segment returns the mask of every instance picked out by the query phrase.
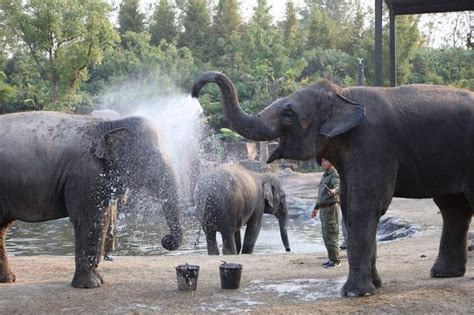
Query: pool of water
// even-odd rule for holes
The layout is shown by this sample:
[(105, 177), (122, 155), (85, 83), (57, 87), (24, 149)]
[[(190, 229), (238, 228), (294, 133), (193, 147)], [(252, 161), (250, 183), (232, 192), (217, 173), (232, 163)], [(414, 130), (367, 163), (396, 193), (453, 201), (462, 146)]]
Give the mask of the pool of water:
[[(161, 239), (168, 230), (161, 215), (154, 218), (120, 218), (116, 234), (117, 245), (114, 254), (118, 256), (129, 255), (179, 255), (190, 254), (207, 255), (206, 242), (202, 231), (196, 246), (199, 232), (199, 225), (191, 215), (182, 215), (182, 222), (184, 239), (181, 247), (176, 251), (171, 252), (161, 248)], [(9, 229), (6, 242), (9, 255), (74, 255), (74, 232), (68, 217), (63, 219), (38, 223), (15, 222)], [(322, 238), (319, 220), (310, 220), (306, 215), (302, 215), (297, 218), (289, 220), (288, 231), (292, 252), (317, 252), (325, 250)], [(254, 254), (285, 252), (281, 240), (277, 218), (271, 215), (264, 215), (262, 227), (254, 250)], [(221, 248), (222, 243), (218, 233), (218, 242)], [(241, 231), (243, 240), (244, 234), (244, 227)]]

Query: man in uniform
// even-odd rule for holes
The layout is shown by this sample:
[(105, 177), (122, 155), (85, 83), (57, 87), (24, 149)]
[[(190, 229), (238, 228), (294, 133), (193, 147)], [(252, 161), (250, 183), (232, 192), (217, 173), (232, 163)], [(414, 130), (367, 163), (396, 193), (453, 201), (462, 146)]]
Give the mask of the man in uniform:
[(322, 264), (326, 268), (340, 267), (341, 263), (339, 256), (339, 224), (338, 220), (340, 183), (338, 173), (329, 160), (322, 159), (322, 166), (325, 171), (322, 176), (319, 187), (318, 200), (313, 209), (311, 214), (311, 218), (315, 218), (320, 210), (320, 218), (324, 243), (328, 253), (329, 260)]

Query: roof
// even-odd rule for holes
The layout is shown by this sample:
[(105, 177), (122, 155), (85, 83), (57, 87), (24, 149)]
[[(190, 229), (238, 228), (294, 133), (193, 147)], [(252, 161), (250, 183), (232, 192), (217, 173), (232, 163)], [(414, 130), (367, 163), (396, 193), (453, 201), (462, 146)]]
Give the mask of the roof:
[(445, 12), (462, 11), (467, 11), (474, 10), (474, 0), (385, 0), (386, 3), (390, 10), (396, 15), (412, 14), (433, 13)]

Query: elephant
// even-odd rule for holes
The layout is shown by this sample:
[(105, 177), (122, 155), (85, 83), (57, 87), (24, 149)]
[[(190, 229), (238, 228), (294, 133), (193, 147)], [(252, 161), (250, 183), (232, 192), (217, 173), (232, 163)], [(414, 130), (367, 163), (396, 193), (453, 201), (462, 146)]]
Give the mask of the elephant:
[[(279, 223), (281, 238), (287, 253), (290, 249), (287, 231), (288, 213), (284, 191), (276, 177), (271, 174), (261, 174), (248, 170), (241, 166), (234, 164), (224, 164), (207, 171), (203, 171), (196, 184), (194, 195), (196, 207), (196, 213), (206, 237), (208, 255), (220, 255), (216, 240), (216, 232), (221, 232), (223, 247), (223, 254), (252, 254), (262, 225), (262, 218), (264, 213), (276, 215)], [(247, 224), (243, 245), (241, 243), (240, 227)]]
[(408, 85), (390, 88), (380, 87), (351, 87), (343, 88), (329, 81), (323, 81), (301, 89), (288, 96), (278, 99), (254, 115), (246, 114), (240, 107), (236, 91), (230, 79), (221, 73), (210, 71), (202, 74), (195, 79), (192, 89), (192, 96), (197, 98), (203, 86), (209, 83), (216, 83), (220, 89), (225, 117), (231, 128), (246, 138), (259, 141), (278, 139), (278, 145), (268, 158), (268, 163), (281, 158), (303, 160), (315, 158), (319, 163), (323, 157), (331, 161), (341, 176), (341, 207), (348, 231), (348, 251), (349, 275), (341, 290), (341, 296), (365, 296), (374, 294), (377, 287), (383, 284), (376, 267), (376, 232), (379, 219), (386, 211), (393, 197), (416, 198), (433, 198), (443, 217), (443, 225), (438, 256), (430, 271), (431, 277), (459, 277), (465, 274), (467, 260), (466, 237), (474, 211), (474, 93), (465, 89), (443, 86), (420, 84)]
[(111, 204), (127, 191), (128, 199), (127, 208), (133, 209), (145, 200), (135, 196), (146, 196), (148, 202), (160, 202), (170, 231), (162, 240), (162, 246), (168, 250), (176, 250), (181, 245), (182, 233), (179, 218), (177, 184), (172, 168), (161, 150), (157, 134), (148, 120), (140, 117), (132, 117), (116, 120), (106, 120), (89, 116), (52, 112), (26, 112), (0, 115), (0, 282), (14, 282), (17, 276), (10, 270), (5, 244), (7, 228), (14, 221), (39, 222), (69, 217), (74, 228), (75, 244), (75, 271), (71, 286), (78, 288), (91, 288), (100, 287), (104, 280), (96, 271), (103, 251), (105, 234), (109, 225)]

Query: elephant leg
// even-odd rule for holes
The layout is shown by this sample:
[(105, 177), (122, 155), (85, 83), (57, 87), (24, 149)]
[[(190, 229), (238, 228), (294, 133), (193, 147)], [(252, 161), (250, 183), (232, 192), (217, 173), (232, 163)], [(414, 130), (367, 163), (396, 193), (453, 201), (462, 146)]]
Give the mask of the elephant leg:
[(245, 233), (243, 246), (242, 250), (242, 254), (252, 254), (261, 228), (262, 222), (262, 213), (259, 213), (255, 212), (252, 216), (247, 223), (247, 225)]
[(204, 229), (204, 232), (206, 236), (206, 240), (207, 246), (208, 255), (219, 255), (219, 251), (216, 239), (216, 231), (211, 231), (207, 229)]
[(236, 242), (236, 249), (238, 255), (241, 251), (242, 246), (241, 241), (241, 233), (239, 228), (234, 234), (235, 244)]
[(223, 245), (223, 254), (226, 255), (234, 255), (238, 254), (236, 246), (235, 237), (234, 239), (235, 233), (231, 231), (227, 231), (225, 232), (221, 232), (222, 239)]
[[(341, 223), (344, 237), (344, 241), (348, 246), (348, 238), (347, 225), (346, 223), (348, 219), (347, 212), (347, 205), (348, 207), (347, 198), (347, 185), (343, 177), (341, 175), (340, 192), (340, 197), (341, 211), (343, 218)], [(375, 287), (378, 288), (382, 286), (382, 281), (380, 276), (376, 268), (377, 246), (376, 242), (374, 242), (373, 254), (372, 257), (371, 268), (372, 282)], [(349, 251), (348, 247), (346, 251)]]
[(16, 275), (10, 270), (7, 253), (6, 247), (5, 243), (7, 230), (9, 225), (14, 221), (12, 220), (3, 220), (0, 224), (0, 283), (10, 283), (16, 281)]
[[(342, 179), (345, 183), (344, 197), (345, 201), (343, 212), (345, 216), (348, 235), (348, 246), (347, 250), (349, 265), (349, 276), (341, 291), (342, 296), (366, 296), (374, 293), (376, 287), (380, 286), (382, 282), (376, 268), (376, 233), (380, 216), (388, 207), (393, 196), (397, 173), (397, 165), (395, 161), (391, 166), (386, 163), (378, 165), (358, 165), (352, 169), (353, 173)], [(359, 175), (366, 171), (370, 169), (370, 174)], [(358, 169), (361, 166), (363, 170)]]
[(456, 277), (463, 276), (466, 270), (467, 254), (467, 233), (469, 229), (472, 216), (472, 211), (463, 193), (434, 198), (435, 202), (440, 209), (443, 219), (443, 226), (438, 256), (430, 272), (431, 277)]
[(374, 242), (374, 246), (373, 250), (372, 261), (371, 265), (372, 269), (371, 271), (372, 277), (372, 281), (373, 285), (377, 288), (380, 288), (382, 285), (382, 281), (380, 276), (378, 272), (376, 267), (377, 251), (377, 244), (378, 243)]
[[(75, 237), (75, 263), (76, 267), (74, 276), (72, 282), (72, 286), (78, 288), (91, 288), (100, 287), (104, 281), (97, 271), (100, 259), (104, 249), (104, 242), (107, 229), (110, 223), (110, 209), (103, 203), (103, 197), (99, 196), (96, 192), (103, 192), (106, 188), (88, 183), (84, 186), (85, 182), (80, 181), (72, 182), (66, 183), (65, 195), (66, 207), (74, 227)], [(76, 191), (78, 187), (90, 187), (84, 195)]]

